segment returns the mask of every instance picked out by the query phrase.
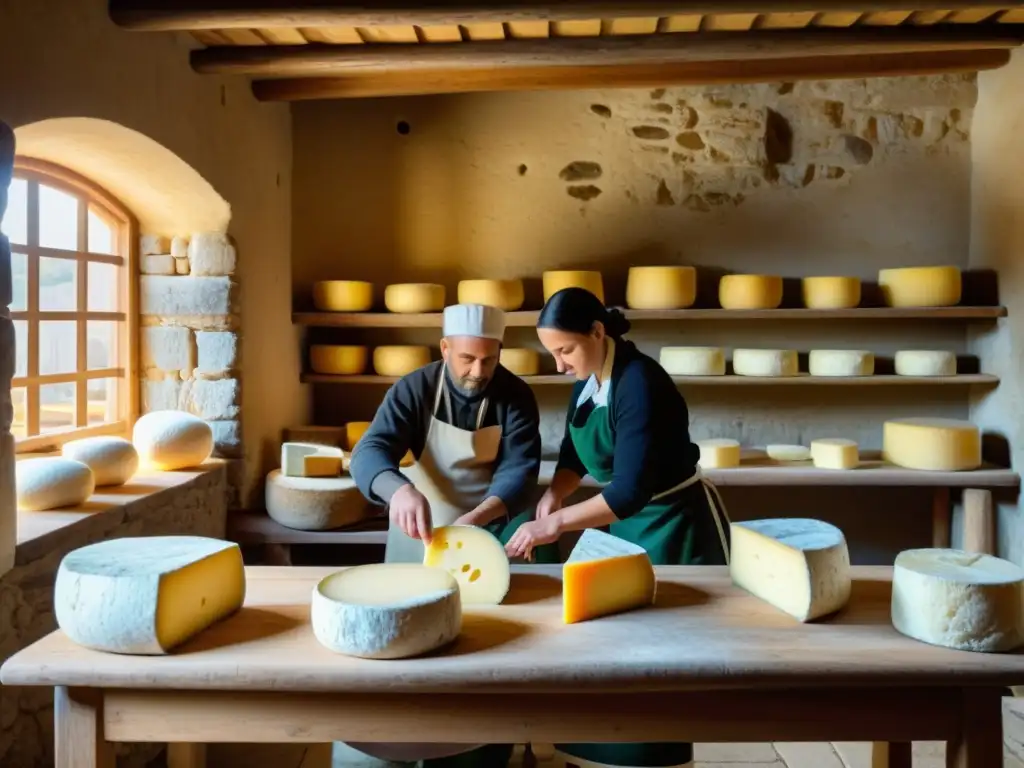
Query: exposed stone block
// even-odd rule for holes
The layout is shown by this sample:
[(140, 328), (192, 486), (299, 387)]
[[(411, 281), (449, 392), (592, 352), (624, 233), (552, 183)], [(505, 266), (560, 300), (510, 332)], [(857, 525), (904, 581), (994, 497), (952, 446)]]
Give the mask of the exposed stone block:
[(240, 385), (237, 379), (223, 379), (215, 380), (197, 379), (189, 384), (188, 389), (187, 405), (190, 412), (207, 420), (224, 420), (237, 419), (239, 414)]
[(236, 333), (225, 331), (218, 332), (210, 331), (197, 331), (196, 336), (196, 342), (198, 350), (198, 366), (195, 375), (206, 378), (213, 378), (217, 374), (226, 372), (235, 368), (238, 360), (238, 338)]
[(170, 249), (170, 254), (177, 259), (187, 258), (189, 241), (187, 237), (177, 236), (171, 240)]
[(149, 255), (161, 255), (170, 253), (170, 242), (168, 238), (162, 235), (144, 234), (140, 238), (140, 254), (144, 256)]
[(143, 382), (143, 410), (146, 412), (162, 410), (177, 410), (181, 408), (182, 390), (183, 384), (179, 379), (170, 377), (160, 380), (147, 380)]
[(188, 258), (176, 258), (174, 259), (175, 267), (175, 273), (179, 275), (188, 275), (190, 272), (190, 268)]
[(237, 420), (220, 420), (209, 422), (213, 432), (215, 447), (214, 456), (222, 458), (239, 458), (243, 455), (240, 424)]
[(143, 255), (141, 259), (140, 270), (142, 274), (149, 275), (171, 275), (175, 274), (175, 259), (167, 253), (162, 255)]
[(150, 326), (141, 328), (141, 364), (144, 369), (154, 368), (166, 371), (191, 371), (195, 365), (195, 349), (192, 337), (192, 331), (184, 327)]
[(235, 272), (236, 258), (235, 248), (225, 234), (219, 233), (198, 233), (192, 235), (188, 248), (188, 256), (190, 264), (191, 274), (200, 276), (231, 275)]
[(228, 315), (233, 311), (233, 293), (235, 286), (228, 277), (197, 277), (193, 276), (181, 277), (143, 276), (140, 280), (140, 309), (142, 314), (166, 317)]

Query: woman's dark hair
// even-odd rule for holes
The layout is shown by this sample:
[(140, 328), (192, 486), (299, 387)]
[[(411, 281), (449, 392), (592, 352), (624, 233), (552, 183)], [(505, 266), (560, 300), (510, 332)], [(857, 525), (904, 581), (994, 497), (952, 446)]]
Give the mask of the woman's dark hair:
[(606, 334), (614, 339), (619, 339), (630, 330), (631, 323), (618, 309), (606, 307), (593, 293), (578, 287), (569, 287), (558, 291), (549, 298), (542, 309), (538, 318), (537, 327), (585, 335), (591, 332), (595, 322), (601, 322), (605, 329)]

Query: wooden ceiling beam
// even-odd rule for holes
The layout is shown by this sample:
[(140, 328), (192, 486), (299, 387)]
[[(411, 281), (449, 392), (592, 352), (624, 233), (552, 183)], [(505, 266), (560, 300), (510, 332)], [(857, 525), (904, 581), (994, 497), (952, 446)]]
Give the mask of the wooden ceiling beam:
[(354, 73), (347, 77), (255, 80), (252, 85), (254, 96), (261, 101), (287, 101), (478, 92), (698, 85), (923, 75), (980, 71), (1002, 67), (1009, 62), (1009, 50), (973, 50), (966, 51), (780, 58), (760, 60), (729, 60), (679, 63), (667, 65), (635, 65), (615, 67), (519, 67), (497, 70), (389, 72), (383, 73)]
[[(913, 11), (962, 10), (993, 7), (981, 0), (570, 0), (383, 0), (371, 3), (364, 0), (305, 0), (293, 3), (282, 0), (109, 0), (109, 16), (121, 28), (142, 31), (186, 31), (236, 29), (398, 25), (457, 25), (478, 22), (554, 21), (635, 17), (663, 17), (672, 15), (761, 13)], [(1024, 1), (998, 3), (998, 9), (1024, 8)]]

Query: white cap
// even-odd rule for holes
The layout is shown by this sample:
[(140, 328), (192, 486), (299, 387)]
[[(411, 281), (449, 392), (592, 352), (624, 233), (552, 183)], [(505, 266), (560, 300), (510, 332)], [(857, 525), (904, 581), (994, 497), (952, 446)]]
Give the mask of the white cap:
[(446, 307), (443, 314), (443, 336), (447, 337), (456, 336), (469, 336), (494, 339), (502, 342), (505, 326), (505, 314), (503, 310), (492, 306), (476, 304), (457, 304)]

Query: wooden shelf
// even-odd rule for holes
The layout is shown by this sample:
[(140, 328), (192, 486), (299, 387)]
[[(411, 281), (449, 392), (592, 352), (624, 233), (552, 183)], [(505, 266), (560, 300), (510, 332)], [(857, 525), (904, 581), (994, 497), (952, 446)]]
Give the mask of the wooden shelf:
[[(877, 307), (829, 310), (790, 308), (767, 310), (686, 309), (678, 310), (623, 310), (626, 317), (634, 321), (729, 320), (733, 321), (766, 320), (898, 320), (990, 321), (1007, 316), (1007, 309), (1001, 306), (985, 307), (956, 306), (929, 308), (895, 308)], [(331, 312), (297, 312), (292, 315), (293, 324), (313, 327), (386, 328), (441, 328), (443, 313), (399, 314), (384, 312), (351, 313)], [(507, 327), (534, 327), (537, 322), (540, 311), (527, 310), (506, 313)]]
[(385, 545), (387, 530), (387, 518), (383, 516), (369, 520), (357, 528), (343, 529), (328, 531), (306, 531), (289, 528), (278, 523), (262, 511), (237, 511), (229, 514), (227, 520), (227, 539), (243, 544), (300, 544), (307, 543), (363, 545)]

